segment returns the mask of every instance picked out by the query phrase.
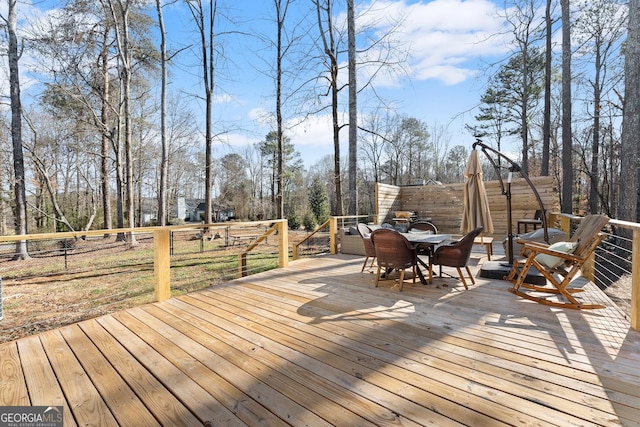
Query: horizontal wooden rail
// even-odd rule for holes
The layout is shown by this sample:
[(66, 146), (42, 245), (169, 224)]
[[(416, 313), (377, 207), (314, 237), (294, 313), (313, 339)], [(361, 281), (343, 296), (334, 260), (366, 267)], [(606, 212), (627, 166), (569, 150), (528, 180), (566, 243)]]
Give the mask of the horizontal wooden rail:
[[(239, 267), (239, 277), (245, 277), (247, 272), (246, 265), (247, 254), (264, 241), (272, 234), (277, 232), (279, 239), (279, 247), (287, 249), (288, 245), (288, 234), (287, 221), (279, 222), (274, 224), (261, 235), (254, 239), (252, 243), (246, 248), (246, 250), (239, 254), (238, 269)], [(279, 269), (288, 266), (288, 250), (279, 250)]]
[(126, 228), (103, 230), (94, 230), (20, 235), (0, 236), (0, 242), (14, 242), (57, 239), (81, 238), (91, 236), (100, 236), (132, 233), (137, 234), (146, 234), (153, 233), (154, 239), (154, 261), (155, 293), (154, 297), (156, 301), (162, 301), (168, 299), (171, 294), (170, 272), (171, 244), (171, 233), (177, 231), (200, 230), (204, 231), (212, 228), (227, 227), (243, 227), (264, 225), (270, 227), (269, 233), (278, 230), (279, 267), (286, 267), (288, 263), (288, 227), (287, 219), (279, 220), (225, 223), (190, 224), (171, 226), (135, 228)]

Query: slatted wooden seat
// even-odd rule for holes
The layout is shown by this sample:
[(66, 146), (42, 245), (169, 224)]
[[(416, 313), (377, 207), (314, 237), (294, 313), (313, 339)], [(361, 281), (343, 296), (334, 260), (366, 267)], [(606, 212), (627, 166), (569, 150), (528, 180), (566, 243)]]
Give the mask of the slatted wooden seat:
[[(577, 309), (589, 309), (604, 308), (599, 304), (585, 304), (578, 301), (572, 294), (583, 291), (579, 288), (570, 288), (569, 285), (583, 265), (591, 256), (604, 237), (600, 232), (610, 219), (603, 215), (589, 215), (582, 220), (579, 226), (568, 241), (576, 245), (573, 254), (551, 249), (549, 245), (542, 243), (523, 240), (518, 241), (523, 244), (521, 255), (525, 258), (524, 262), (520, 261), (514, 261), (513, 267), (506, 279), (513, 283), (513, 287), (508, 289), (513, 293), (527, 299), (546, 305)], [(536, 269), (547, 279), (547, 286), (542, 286), (525, 283), (526, 278), (532, 266)], [(550, 265), (543, 260), (541, 254), (559, 258), (558, 265)], [(549, 299), (549, 295), (543, 294), (558, 294), (565, 298), (566, 302), (553, 299)]]

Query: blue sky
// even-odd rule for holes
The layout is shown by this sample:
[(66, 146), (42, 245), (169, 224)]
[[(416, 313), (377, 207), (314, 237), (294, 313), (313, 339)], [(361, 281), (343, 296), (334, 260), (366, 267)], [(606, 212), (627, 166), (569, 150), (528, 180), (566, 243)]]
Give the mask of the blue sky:
[[(507, 56), (508, 48), (503, 29), (502, 6), (490, 0), (465, 0), (401, 1), (388, 0), (371, 2), (356, 2), (359, 10), (369, 10), (360, 19), (380, 23), (379, 30), (383, 32), (389, 19), (403, 21), (394, 37), (411, 52), (406, 67), (406, 74), (397, 78), (383, 77), (375, 81), (376, 90), (395, 106), (398, 113), (418, 118), (431, 127), (445, 128), (451, 139), (450, 146), (461, 144), (471, 146), (473, 139), (464, 129), (464, 125), (473, 121), (474, 110), (484, 89), (487, 65)], [(228, 142), (234, 147), (260, 140), (272, 128), (253, 120), (262, 110), (273, 111), (273, 82), (248, 67), (238, 75), (246, 77), (235, 88), (227, 91), (229, 97), (224, 104), (218, 104), (226, 113), (240, 118), (242, 123), (251, 123), (246, 132), (234, 132), (228, 135)], [(325, 115), (288, 131), (288, 135), (308, 166), (324, 156), (334, 154), (329, 116)], [(273, 4), (268, 1), (243, 0), (236, 3), (236, 7), (253, 12), (246, 17), (249, 26), (274, 25), (266, 22)], [(347, 128), (341, 132), (343, 159), (347, 156)], [(365, 80), (359, 75), (359, 85)], [(231, 81), (220, 85), (231, 85)]]
[[(506, 37), (497, 35), (503, 32), (502, 1), (478, 0), (381, 0), (355, 1), (358, 11), (368, 10), (359, 15), (359, 24), (375, 23), (374, 30), (384, 32), (392, 21), (402, 20), (402, 24), (394, 36), (410, 53), (403, 76), (382, 75), (375, 80), (376, 91), (395, 107), (398, 113), (420, 119), (430, 127), (445, 128), (451, 139), (450, 147), (460, 144), (470, 147), (474, 140), (464, 129), (464, 124), (473, 122), (474, 108), (484, 90), (486, 66), (507, 56), (508, 49)], [(219, 38), (228, 58), (225, 67), (216, 78), (218, 88), (215, 119), (225, 123), (225, 143), (218, 144), (214, 156), (219, 157), (230, 150), (242, 152), (242, 147), (262, 140), (274, 126), (264, 120), (264, 113), (274, 111), (273, 81), (260, 72), (261, 60), (256, 51), (264, 49), (251, 37), (231, 35)], [(245, 33), (270, 32), (273, 36), (273, 2), (265, 0), (217, 0), (224, 12), (233, 18), (233, 24), (218, 29), (238, 31)], [(324, 156), (334, 154), (329, 116), (324, 115), (289, 129), (288, 135), (308, 167)], [(189, 12), (181, 1), (164, 9), (170, 49), (179, 49), (192, 43), (196, 48), (198, 43)], [(189, 51), (185, 49), (174, 61), (171, 89), (186, 95), (203, 93), (201, 79), (197, 76), (201, 66)], [(49, 1), (34, 3), (39, 10), (48, 10), (61, 2)], [(341, 134), (343, 158), (347, 156), (347, 132), (345, 127)], [(202, 115), (202, 103), (193, 102), (195, 112)], [(296, 117), (288, 116), (288, 123), (296, 122)], [(293, 14), (290, 20), (295, 21), (301, 16)], [(3, 14), (7, 7), (3, 2), (0, 10)], [(27, 7), (23, 2), (20, 6), (24, 11)], [(359, 75), (360, 84), (366, 79)], [(342, 11), (337, 10), (339, 22)], [(311, 3), (306, 0), (299, 5)]]

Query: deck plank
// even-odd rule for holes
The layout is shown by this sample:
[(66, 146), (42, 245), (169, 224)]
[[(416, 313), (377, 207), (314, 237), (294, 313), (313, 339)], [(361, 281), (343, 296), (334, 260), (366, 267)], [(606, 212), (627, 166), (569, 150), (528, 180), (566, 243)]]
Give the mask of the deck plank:
[[(171, 322), (171, 317), (160, 314), (160, 318), (152, 316), (148, 311), (159, 313), (150, 306), (147, 310), (137, 309), (129, 312), (143, 324), (153, 329), (171, 343), (162, 345), (162, 354), (175, 365), (179, 367), (212, 395), (222, 402), (240, 418), (249, 425), (264, 422), (275, 426), (287, 424), (281, 419), (290, 419), (300, 415), (299, 419), (311, 425), (324, 425), (324, 421), (317, 417), (308, 416), (295, 401), (283, 398), (280, 392), (270, 387), (229, 362), (179, 331), (167, 322)], [(195, 330), (195, 337), (205, 342), (209, 338)], [(277, 416), (265, 408), (274, 408), (279, 412)], [(194, 333), (194, 328), (189, 325), (186, 332)], [(249, 390), (246, 395), (242, 390)]]
[(180, 401), (177, 397), (168, 390), (130, 353), (110, 334), (95, 320), (80, 322), (79, 327), (90, 337), (92, 341), (121, 377), (143, 403), (156, 420), (162, 425), (171, 426), (184, 426), (197, 425), (200, 421)]
[[(445, 350), (434, 352), (434, 346), (429, 345), (429, 353), (415, 354), (415, 345), (413, 351), (407, 341), (425, 340), (429, 342), (440, 339), (435, 335), (427, 337), (414, 327), (405, 327), (395, 324), (388, 330), (362, 322), (363, 326), (359, 328), (353, 326), (355, 322), (349, 321), (341, 325), (345, 331), (350, 330), (352, 334), (344, 334), (341, 340), (347, 337), (353, 340), (348, 347), (352, 349), (357, 349), (383, 362), (380, 367), (373, 365), (373, 369), (384, 369), (389, 366), (398, 365), (400, 369), (409, 369), (419, 374), (424, 370), (421, 364), (427, 364), (429, 368), (434, 368), (433, 379), (443, 383), (448, 387), (460, 381), (460, 389), (463, 394), (471, 387), (467, 382), (473, 382), (476, 386), (495, 383), (495, 378), (515, 378), (518, 382), (505, 381), (500, 384), (502, 392), (519, 396), (526, 396), (531, 400), (544, 402), (548, 405), (564, 405), (564, 400), (585, 401), (585, 390), (577, 391), (570, 388), (563, 377), (564, 386), (551, 387), (547, 381), (537, 381), (529, 375), (526, 382), (523, 376), (518, 374), (518, 364), (505, 367), (503, 359), (492, 365), (481, 360), (476, 354), (471, 352), (457, 356), (454, 351)], [(251, 300), (248, 305), (263, 310), (269, 310), (281, 315), (286, 312), (286, 305), (276, 299), (261, 301)], [(589, 402), (592, 412), (597, 412), (598, 408), (608, 412), (612, 408), (605, 396), (599, 399), (593, 398)], [(233, 288), (216, 293), (215, 299), (221, 299), (230, 293), (239, 296), (238, 304), (247, 301), (246, 293)], [(317, 327), (323, 330), (314, 332), (326, 340), (334, 340), (333, 326), (327, 327), (324, 322), (319, 322)], [(522, 410), (516, 399), (506, 395), (499, 404), (507, 407), (515, 405)], [(296, 319), (288, 322), (291, 327), (304, 330), (304, 317), (300, 316)], [(507, 421), (513, 418), (513, 414), (508, 413), (503, 415)], [(396, 359), (405, 357), (408, 352), (412, 353), (407, 361)], [(263, 311), (253, 311), (257, 314), (266, 317)], [(492, 394), (493, 387), (484, 391), (487, 394)], [(402, 378), (406, 379), (401, 370), (397, 372)], [(525, 386), (518, 384), (521, 380), (529, 385)], [(337, 342), (331, 342), (332, 348), (336, 347)], [(473, 365), (467, 366), (469, 360), (473, 360)], [(598, 414), (603, 417), (607, 417), (606, 412)], [(540, 371), (540, 375), (545, 375), (546, 371)], [(486, 409), (485, 403), (481, 401), (482, 407)], [(499, 400), (491, 395), (491, 400)], [(484, 394), (478, 390), (477, 395)], [(268, 294), (261, 297), (268, 298)], [(284, 306), (282, 310), (276, 309)]]
[(119, 424), (126, 424), (138, 426), (156, 426), (160, 425), (143, 403), (135, 394), (100, 351), (77, 325), (60, 328), (61, 334), (73, 352), (92, 383)]
[(31, 336), (17, 341), (23, 370), (32, 406), (63, 406), (63, 411), (64, 427), (77, 425), (57, 378), (49, 362), (49, 360), (40, 340), (40, 336)]
[(126, 312), (121, 312), (111, 316), (104, 317), (99, 319), (101, 325), (106, 329), (130, 352), (136, 355), (137, 359), (177, 397), (188, 408), (198, 417), (201, 423), (209, 422), (213, 425), (238, 426), (245, 425), (230, 411), (208, 393), (187, 375), (162, 356), (152, 345), (161, 343), (155, 342), (149, 344), (127, 327), (121, 320), (128, 320)]
[[(342, 421), (349, 425), (361, 425), (367, 423), (362, 418), (340, 406), (332, 404), (317, 393), (315, 387), (309, 387), (308, 378), (298, 381), (292, 376), (288, 376), (278, 370), (292, 371), (285, 361), (267, 353), (263, 348), (215, 325), (208, 321), (207, 316), (199, 317), (195, 313), (205, 313), (187, 305), (181, 306), (188, 308), (189, 312), (184, 311), (179, 304), (144, 308), (162, 318), (187, 335), (192, 336), (196, 333), (206, 341), (216, 340), (216, 352), (224, 359), (224, 363), (234, 364), (234, 368), (228, 369), (228, 373), (234, 377), (233, 383), (243, 382), (246, 374), (251, 375), (252, 387), (246, 388), (254, 399), (263, 402), (266, 397), (261, 389), (269, 386), (272, 390), (266, 389), (270, 396), (275, 390), (284, 397), (271, 396), (272, 403), (269, 407), (274, 408), (284, 420), (296, 419), (306, 411), (312, 411), (321, 416), (321, 420), (310, 420), (318, 424), (324, 424), (326, 420), (334, 423)], [(180, 311), (191, 324), (197, 325), (198, 332), (185, 326), (185, 322), (178, 321), (175, 315)], [(373, 413), (372, 404), (367, 408)]]
[(62, 336), (59, 329), (42, 333), (41, 338), (43, 347), (48, 357), (58, 382), (79, 425), (117, 426), (118, 423), (106, 404), (102, 395), (98, 392)]
[[(520, 417), (522, 422), (533, 422), (518, 411), (536, 412), (530, 403), (517, 396), (525, 389), (513, 390), (506, 389), (500, 394), (494, 393), (495, 387), (482, 390), (483, 384), (473, 370), (467, 372), (457, 366), (450, 371), (436, 370), (430, 378), (420, 375), (422, 369), (419, 359), (405, 360), (406, 354), (410, 349), (406, 348), (389, 357), (390, 353), (388, 349), (372, 349), (370, 345), (371, 336), (385, 334), (389, 343), (393, 341), (395, 336), (406, 335), (407, 330), (395, 331), (396, 325), (390, 324), (388, 330), (381, 328), (374, 332), (365, 334), (367, 343), (362, 343), (359, 348), (360, 354), (351, 354), (357, 346), (351, 342), (345, 349), (334, 342), (327, 342), (324, 347), (331, 348), (333, 352), (339, 352), (344, 357), (361, 364), (366, 360), (376, 361), (366, 365), (374, 372), (383, 372), (405, 383), (427, 388), (431, 393), (436, 393), (449, 400), (465, 402), (464, 408), (452, 408), (454, 412), (472, 408), (482, 408), (483, 412), (488, 412), (493, 400), (495, 404), (492, 416), (506, 423), (510, 422), (516, 417)], [(306, 342), (314, 342), (322, 348), (322, 338), (316, 329), (306, 328), (303, 322), (290, 322), (284, 315), (277, 319), (271, 314), (274, 303), (266, 304), (264, 310), (259, 309), (259, 302), (254, 300), (248, 301), (244, 293), (242, 298), (235, 302), (239, 310), (245, 312), (252, 307), (251, 314), (275, 321), (289, 323), (292, 331), (302, 331), (309, 330), (310, 337), (306, 338)], [(539, 400), (544, 399), (546, 405), (563, 405), (565, 399), (560, 399), (556, 402), (550, 401), (546, 393), (540, 393)], [(214, 298), (218, 301), (224, 300), (228, 290), (217, 292)], [(479, 396), (475, 400), (469, 397), (468, 389), (477, 388), (473, 395)], [(558, 422), (557, 414), (551, 414), (546, 421)], [(284, 325), (270, 326), (280, 331), (286, 330)], [(465, 361), (461, 360), (458, 364), (464, 366)], [(494, 377), (489, 377), (489, 382), (495, 381)], [(328, 356), (322, 356), (322, 360), (327, 360)], [(327, 339), (331, 339), (330, 334), (326, 334)], [(514, 373), (502, 373), (506, 376)], [(415, 368), (407, 368), (413, 364)], [(543, 415), (537, 410), (538, 416)], [(300, 338), (299, 332), (295, 337)], [(508, 410), (511, 405), (512, 411)]]
[(97, 415), (117, 425), (264, 425), (493, 426), (508, 425), (537, 426), (640, 426), (640, 333), (629, 328), (629, 322), (600, 289), (587, 282), (580, 299), (604, 302), (606, 309), (580, 311), (547, 307), (507, 293), (508, 283), (475, 277), (477, 284), (465, 292), (459, 281), (446, 276), (427, 286), (406, 281), (400, 293), (393, 278), (373, 287), (374, 274), (361, 271), (361, 256), (324, 256), (292, 262), (286, 269), (272, 270), (157, 303), (149, 304), (0, 345), (0, 404), (65, 405), (65, 425), (84, 424)]
[(0, 346), (0, 377), (2, 380), (0, 383), (0, 406), (28, 406), (30, 402), (22, 368), (16, 343), (15, 342), (10, 345)]

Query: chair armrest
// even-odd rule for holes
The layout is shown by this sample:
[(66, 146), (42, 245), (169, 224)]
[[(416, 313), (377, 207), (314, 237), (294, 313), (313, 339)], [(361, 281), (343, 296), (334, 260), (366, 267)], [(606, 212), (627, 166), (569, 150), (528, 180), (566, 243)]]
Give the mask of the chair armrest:
[(539, 248), (535, 250), (532, 250), (529, 256), (534, 255), (536, 256), (540, 254), (544, 254), (563, 259), (564, 262), (569, 261), (574, 262), (578, 261), (579, 262), (583, 261), (583, 258), (575, 254), (571, 253), (564, 252), (546, 248)]
[(540, 247), (545, 248), (551, 246), (548, 244), (543, 242), (539, 242), (530, 240), (518, 239), (516, 242), (526, 247), (534, 247), (538, 248)]

